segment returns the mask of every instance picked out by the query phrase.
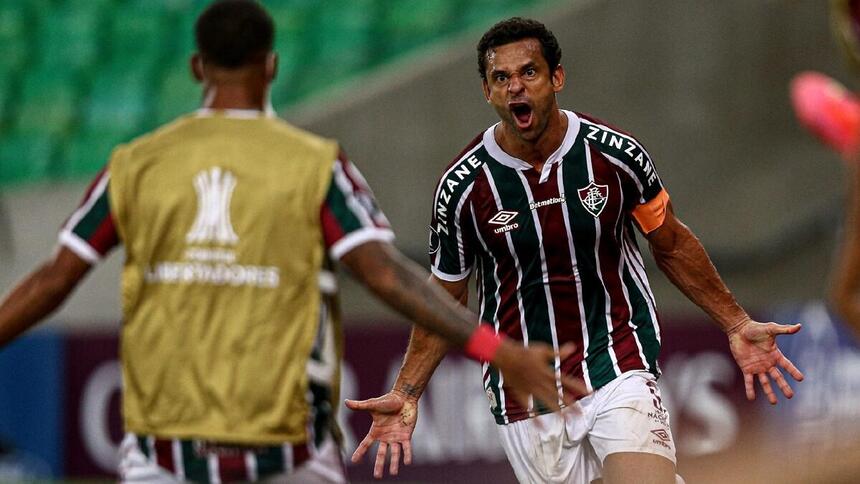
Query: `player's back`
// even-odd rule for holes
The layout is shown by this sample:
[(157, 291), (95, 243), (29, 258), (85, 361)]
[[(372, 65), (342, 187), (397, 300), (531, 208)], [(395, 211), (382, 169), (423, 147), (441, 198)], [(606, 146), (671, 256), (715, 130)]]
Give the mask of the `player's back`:
[(125, 317), (121, 348), (125, 380), (124, 415), (129, 432), (257, 443), (303, 440), (307, 415), (305, 370), (319, 318), (320, 296), (317, 282), (324, 255), (319, 218), (320, 206), (330, 182), (337, 144), (292, 127), (279, 119), (246, 112), (201, 112), (178, 120), (115, 151), (109, 166), (111, 211), (126, 252), (122, 293)]

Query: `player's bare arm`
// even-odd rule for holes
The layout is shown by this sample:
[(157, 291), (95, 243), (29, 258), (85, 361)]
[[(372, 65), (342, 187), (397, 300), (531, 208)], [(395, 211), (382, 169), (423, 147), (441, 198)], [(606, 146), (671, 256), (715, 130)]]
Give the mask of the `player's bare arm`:
[[(382, 242), (369, 242), (359, 246), (343, 256), (341, 260), (351, 272), (384, 301), (423, 328), (443, 337), (447, 342), (462, 347), (474, 331), (478, 317), (461, 305), (443, 288), (428, 282), (426, 272), (403, 256), (390, 245)], [(400, 443), (409, 441), (417, 416), (417, 399), (447, 349), (447, 343), (439, 343), (438, 337), (419, 331), (417, 340), (410, 341), (411, 354), (399, 379), (399, 390), (369, 401), (352, 403), (349, 407), (355, 410), (373, 409), (379, 413), (374, 425), (379, 428), (379, 432), (369, 433), (356, 452), (355, 460), (359, 459), (379, 436), (385, 436), (380, 441), (374, 475), (381, 478), (388, 444), (392, 443), (390, 473), (397, 474), (400, 455)], [(555, 376), (548, 363), (554, 359), (554, 352), (545, 344), (525, 348), (504, 339), (491, 362), (504, 372), (506, 380), (515, 391), (514, 397), (527, 403), (529, 393), (552, 408), (559, 409), (555, 399), (558, 393), (554, 381)], [(562, 382), (565, 389), (565, 403), (572, 403), (572, 396), (586, 393), (585, 387), (573, 378), (564, 378)], [(404, 447), (406, 464), (411, 461), (411, 448)], [(565, 347), (563, 353), (572, 352), (573, 348)], [(404, 394), (403, 389), (408, 389), (411, 395)]]
[[(374, 476), (378, 478), (383, 477), (385, 460), (389, 449), (391, 455), (389, 469), (390, 475), (397, 475), (399, 471), (399, 462), (402, 448), (403, 464), (410, 465), (412, 460), (411, 437), (417, 422), (418, 402), (435, 370), (447, 352), (449, 346), (444, 339), (419, 326), (413, 326), (405, 357), (394, 386), (390, 392), (379, 397), (361, 401), (346, 400), (346, 404), (349, 409), (366, 411), (370, 413), (373, 421), (367, 434), (351, 456), (352, 462), (359, 462), (375, 442), (379, 442), (374, 468)], [(465, 306), (468, 300), (468, 278), (454, 282), (442, 281), (431, 274), (430, 281), (441, 286), (456, 300)]]
[[(464, 347), (475, 331), (475, 323), (479, 318), (455, 300), (443, 289), (428, 282), (426, 272), (401, 254), (391, 245), (383, 242), (371, 241), (354, 248), (340, 259), (360, 281), (385, 302), (415, 323), (443, 337), (453, 345)], [(514, 396), (526, 402), (530, 393), (553, 409), (559, 409), (553, 371), (547, 363), (553, 361), (554, 353), (548, 345), (536, 345), (526, 348), (503, 338), (491, 361), (496, 367), (505, 372), (506, 380), (516, 392)], [(567, 392), (566, 399), (572, 400), (570, 394), (584, 394), (584, 387), (576, 380), (569, 378), (561, 381)]]
[(853, 329), (858, 338), (860, 338), (860, 233), (858, 233), (858, 223), (860, 223), (860, 171), (855, 167), (851, 166), (850, 183), (846, 201), (846, 212), (843, 227), (844, 233), (838, 261), (833, 271), (831, 293), (831, 298), (836, 309), (846, 324)]
[(777, 404), (776, 395), (771, 386), (770, 380), (774, 380), (784, 395), (790, 399), (794, 393), (779, 368), (786, 370), (796, 381), (802, 381), (803, 375), (781, 352), (776, 344), (775, 337), (781, 334), (793, 334), (800, 330), (800, 324), (784, 325), (771, 322), (761, 323), (754, 321), (736, 301), (720, 277), (700, 242), (687, 226), (675, 217), (670, 203), (666, 218), (661, 226), (646, 235), (658, 266), (676, 287), (710, 316), (728, 336), (731, 351), (743, 374), (747, 397), (750, 401), (755, 398), (753, 379), (757, 379), (771, 404)]
[[(445, 340), (431, 332), (419, 326), (413, 326), (403, 363), (392, 391), (401, 392), (405, 397), (417, 400), (423, 393), (429, 380), (448, 350), (448, 345)], [(431, 274), (430, 279), (431, 283), (438, 284), (464, 307), (468, 304), (468, 289), (469, 277), (455, 282), (444, 281)]]
[(67, 248), (61, 246), (52, 258), (44, 263), (21, 281), (0, 303), (0, 347), (4, 346), (40, 321), (59, 307), (88, 272), (91, 266)]

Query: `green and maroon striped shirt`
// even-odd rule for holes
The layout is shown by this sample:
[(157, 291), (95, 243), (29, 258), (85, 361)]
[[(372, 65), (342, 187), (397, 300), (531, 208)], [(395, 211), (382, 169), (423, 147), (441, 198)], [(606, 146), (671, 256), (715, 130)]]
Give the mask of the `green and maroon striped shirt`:
[[(505, 153), (493, 138), (494, 125), (477, 137), (443, 174), (435, 193), (430, 245), (431, 269), (435, 276), (446, 281), (464, 280), (475, 268), (481, 317), (498, 331), (527, 345), (533, 341), (545, 342), (556, 348), (570, 341), (576, 344), (577, 352), (566, 360), (555, 362), (560, 398), (562, 373), (584, 379), (589, 389), (598, 389), (624, 372), (643, 369), (658, 375), (657, 357), (660, 346), (660, 333), (656, 308), (635, 237), (633, 211), (666, 193), (647, 152), (635, 138), (589, 116), (564, 111), (570, 123), (561, 146), (547, 161), (540, 174), (528, 164)], [(536, 403), (524, 409), (507, 396), (503, 373), (485, 363), (484, 383), (497, 424), (504, 424), (547, 411)]]

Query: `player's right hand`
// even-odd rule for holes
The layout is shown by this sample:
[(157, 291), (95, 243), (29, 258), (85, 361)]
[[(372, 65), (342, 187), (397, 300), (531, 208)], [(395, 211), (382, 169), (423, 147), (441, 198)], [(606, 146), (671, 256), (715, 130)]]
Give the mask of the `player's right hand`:
[(375, 441), (379, 441), (373, 474), (376, 479), (383, 478), (386, 456), (390, 448), (390, 455), (389, 474), (398, 475), (402, 447), (404, 465), (410, 465), (412, 460), (411, 437), (417, 421), (418, 403), (417, 399), (411, 398), (402, 392), (392, 391), (379, 397), (360, 401), (352, 400), (344, 401), (347, 407), (355, 411), (366, 411), (370, 413), (373, 421), (370, 429), (351, 457), (353, 463), (359, 462)]
[[(583, 381), (566, 375), (561, 374), (562, 392), (557, 386), (554, 366), (556, 354), (551, 347), (542, 343), (531, 343), (529, 347), (524, 347), (510, 340), (504, 340), (491, 363), (503, 373), (505, 385), (509, 387), (514, 399), (524, 408), (529, 408), (529, 395), (551, 410), (556, 411), (563, 405), (568, 406), (589, 393)], [(563, 361), (575, 351), (575, 345), (569, 342), (559, 349), (559, 360)]]

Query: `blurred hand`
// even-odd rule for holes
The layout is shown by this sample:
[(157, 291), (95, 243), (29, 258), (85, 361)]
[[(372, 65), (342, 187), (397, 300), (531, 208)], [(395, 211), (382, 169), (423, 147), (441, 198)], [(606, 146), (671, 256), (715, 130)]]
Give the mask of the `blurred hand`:
[(793, 390), (787, 382), (778, 367), (782, 367), (797, 381), (803, 381), (804, 375), (780, 352), (775, 339), (777, 335), (797, 333), (801, 328), (801, 324), (789, 325), (783, 325), (772, 322), (766, 323), (760, 323), (749, 319), (728, 331), (729, 343), (732, 354), (743, 374), (747, 399), (755, 400), (755, 392), (753, 378), (757, 378), (770, 403), (777, 404), (777, 398), (770, 384), (770, 379), (774, 380), (784, 395), (788, 398), (792, 398)]
[(404, 465), (410, 465), (412, 460), (411, 437), (417, 421), (418, 402), (404, 393), (394, 390), (382, 396), (362, 401), (348, 400), (344, 401), (347, 407), (355, 411), (366, 411), (370, 413), (373, 421), (370, 429), (351, 457), (353, 463), (359, 462), (374, 442), (379, 442), (373, 474), (376, 479), (383, 478), (386, 455), (390, 449), (390, 458), (389, 471), (390, 475), (398, 475), (402, 448)]
[[(515, 400), (525, 408), (529, 408), (529, 395), (554, 412), (561, 409), (560, 400), (565, 406), (569, 406), (577, 399), (589, 393), (583, 381), (569, 376), (562, 375), (562, 395), (559, 394), (554, 370), (555, 354), (550, 346), (540, 343), (533, 343), (527, 348), (509, 340), (505, 340), (498, 349), (495, 358), (491, 363), (499, 369), (504, 376), (505, 384), (509, 386)], [(575, 345), (568, 343), (560, 348), (559, 356), (562, 361), (575, 351)]]

